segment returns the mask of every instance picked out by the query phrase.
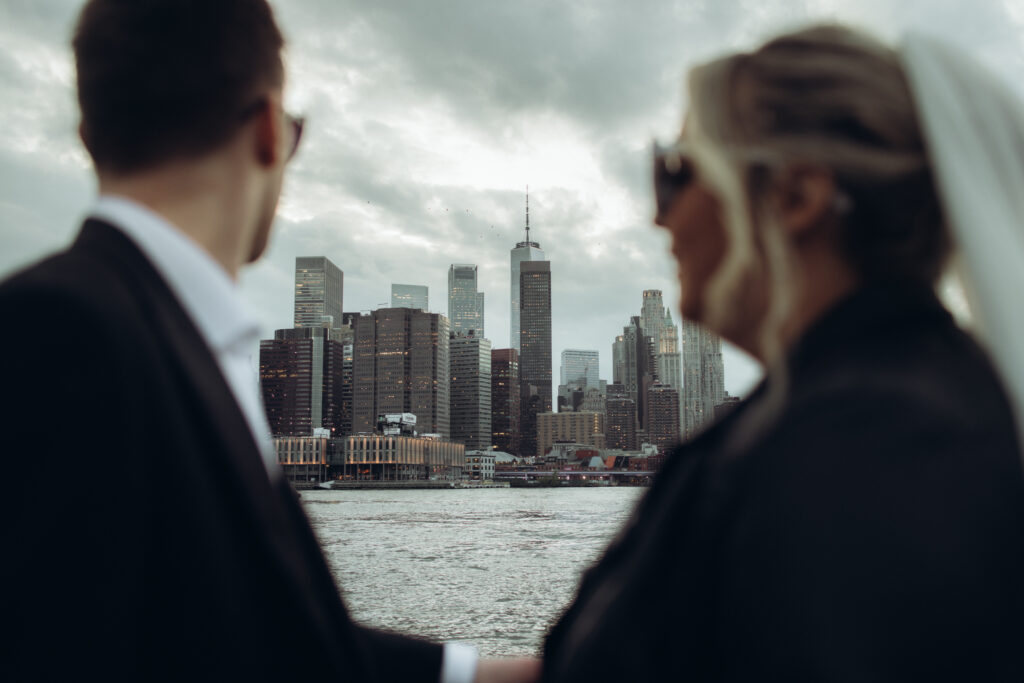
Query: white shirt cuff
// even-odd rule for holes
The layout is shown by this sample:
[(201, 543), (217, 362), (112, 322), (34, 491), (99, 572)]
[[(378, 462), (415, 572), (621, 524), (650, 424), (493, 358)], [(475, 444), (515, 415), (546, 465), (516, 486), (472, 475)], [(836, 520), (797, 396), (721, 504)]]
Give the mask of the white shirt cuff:
[(475, 647), (466, 643), (454, 642), (446, 642), (444, 646), (440, 683), (473, 683), (477, 669), (478, 654)]

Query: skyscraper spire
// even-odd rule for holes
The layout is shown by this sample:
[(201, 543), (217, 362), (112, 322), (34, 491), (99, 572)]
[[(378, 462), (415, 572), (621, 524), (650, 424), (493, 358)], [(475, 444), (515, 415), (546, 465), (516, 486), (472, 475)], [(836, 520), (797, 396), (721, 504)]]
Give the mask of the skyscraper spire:
[[(530, 235), (529, 197), (529, 187), (527, 184), (526, 189), (525, 216), (525, 240), (521, 242), (517, 243), (517, 247), (531, 247), (536, 249), (540, 249), (539, 243), (532, 241)], [(534, 259), (525, 259), (528, 260), (536, 260)]]
[(525, 242), (529, 243), (530, 241), (529, 233), (530, 229), (529, 222), (529, 190), (527, 184), (526, 189), (526, 215), (525, 213), (526, 220), (525, 224), (526, 238)]
[(525, 240), (517, 243), (510, 253), (511, 296), (510, 301), (510, 347), (521, 352), (520, 339), (520, 310), (521, 276), (520, 267), (524, 262), (539, 261), (545, 261), (545, 255), (538, 243), (531, 240), (530, 234), (529, 211), (529, 187), (527, 184), (526, 189), (525, 218)]

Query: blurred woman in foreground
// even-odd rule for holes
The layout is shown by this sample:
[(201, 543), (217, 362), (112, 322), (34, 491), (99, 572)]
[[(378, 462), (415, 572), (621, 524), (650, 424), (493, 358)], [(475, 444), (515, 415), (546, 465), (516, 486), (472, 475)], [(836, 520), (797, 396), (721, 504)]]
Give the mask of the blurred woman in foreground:
[[(545, 648), (545, 681), (646, 680), (815, 681), (1024, 680), (1024, 485), (1014, 412), (1006, 393), (1020, 391), (1024, 286), (1014, 287), (1024, 270), (1024, 132), (1019, 104), (979, 69), (937, 41), (911, 37), (898, 53), (855, 31), (820, 26), (780, 37), (749, 54), (737, 54), (699, 67), (689, 75), (690, 110), (679, 142), (656, 154), (657, 223), (670, 232), (682, 290), (682, 313), (755, 355), (766, 367), (766, 381), (731, 414), (674, 452), (622, 532), (583, 580), (576, 599), (550, 633)], [(952, 252), (961, 257), (991, 357), (956, 325), (933, 292)]]

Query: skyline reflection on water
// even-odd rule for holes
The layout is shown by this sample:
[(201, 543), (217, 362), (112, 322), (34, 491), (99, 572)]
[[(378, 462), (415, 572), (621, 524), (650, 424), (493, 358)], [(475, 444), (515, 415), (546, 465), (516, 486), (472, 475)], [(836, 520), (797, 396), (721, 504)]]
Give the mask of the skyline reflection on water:
[(537, 655), (545, 632), (575, 594), (581, 572), (598, 557), (646, 489), (629, 487), (603, 488), (303, 491), (301, 499), (353, 618), (362, 623), (442, 641), (463, 640), (476, 644), (482, 656)]

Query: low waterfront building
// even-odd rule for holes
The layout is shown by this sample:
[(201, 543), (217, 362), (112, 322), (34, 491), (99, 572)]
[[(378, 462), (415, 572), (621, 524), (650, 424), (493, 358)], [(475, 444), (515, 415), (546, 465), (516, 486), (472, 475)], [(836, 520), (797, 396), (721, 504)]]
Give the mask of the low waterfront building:
[(465, 472), (468, 479), (483, 481), (493, 481), (496, 462), (496, 456), (494, 452), (475, 450), (465, 452), (465, 462), (466, 460)]
[(307, 482), (320, 482), (330, 479), (330, 465), (335, 456), (335, 452), (341, 449), (340, 439), (331, 439), (329, 430), (317, 428), (311, 436), (274, 436), (272, 440), (275, 454), (284, 474), (288, 480), (294, 483)]
[(524, 457), (501, 451), (491, 451), (495, 458), (495, 468), (497, 472), (504, 469), (516, 469), (534, 465), (535, 460), (534, 456)]
[(411, 436), (376, 434), (359, 434), (347, 437), (337, 463), (341, 471), (332, 473), (344, 479), (377, 480), (426, 480), (435, 479), (458, 480), (463, 477), (466, 456), (465, 445), (430, 436)]
[(601, 449), (597, 449), (590, 444), (559, 441), (553, 444), (545, 459), (547, 461), (558, 461), (563, 463), (574, 462), (585, 459), (589, 461), (592, 456), (599, 455)]

